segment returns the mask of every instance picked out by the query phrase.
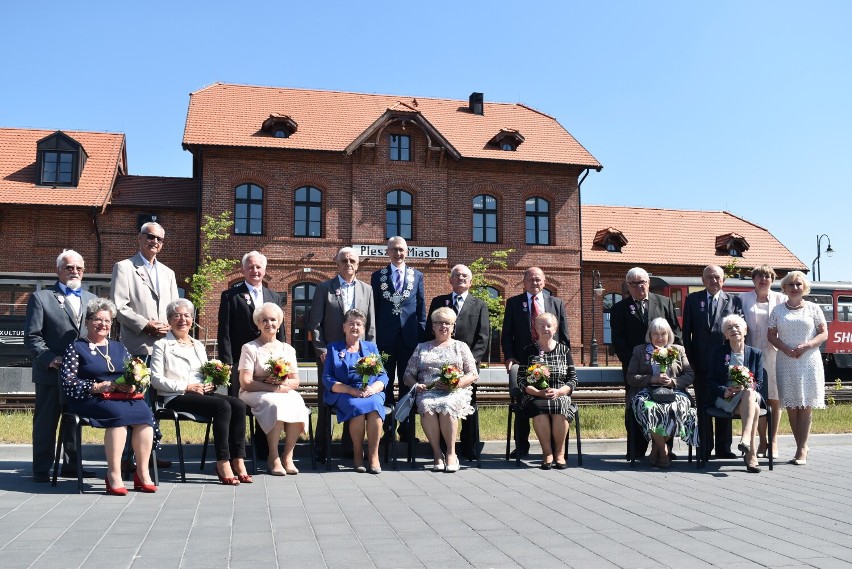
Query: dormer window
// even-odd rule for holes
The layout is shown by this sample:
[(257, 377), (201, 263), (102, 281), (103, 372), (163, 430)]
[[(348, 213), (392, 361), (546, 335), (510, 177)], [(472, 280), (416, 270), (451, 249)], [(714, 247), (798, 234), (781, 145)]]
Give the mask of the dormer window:
[(505, 128), (499, 131), (488, 143), (490, 146), (498, 148), (504, 151), (516, 151), (519, 145), (525, 141), (525, 139), (517, 130)]
[(269, 133), (276, 138), (289, 138), (297, 131), (298, 125), (290, 116), (278, 113), (273, 113), (262, 123), (261, 131)]
[(87, 157), (86, 152), (78, 142), (60, 131), (57, 132), (41, 140), (37, 143), (36, 169), (37, 175), (36, 185), (53, 186), (77, 187)]
[(743, 257), (744, 252), (750, 248), (749, 244), (743, 236), (735, 233), (730, 233), (717, 236), (715, 242), (715, 247), (717, 252), (732, 257)]
[(628, 241), (622, 232), (612, 227), (608, 227), (597, 232), (593, 240), (593, 247), (599, 247), (611, 253), (620, 253), (622, 249), (628, 242)]

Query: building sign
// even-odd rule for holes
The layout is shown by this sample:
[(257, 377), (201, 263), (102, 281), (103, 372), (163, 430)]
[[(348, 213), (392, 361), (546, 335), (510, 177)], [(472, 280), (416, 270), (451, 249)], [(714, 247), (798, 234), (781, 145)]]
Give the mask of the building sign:
[[(408, 257), (412, 259), (447, 259), (447, 247), (413, 246), (408, 246)], [(356, 244), (351, 246), (358, 252), (359, 257), (382, 257), (386, 256), (387, 245), (360, 245)]]

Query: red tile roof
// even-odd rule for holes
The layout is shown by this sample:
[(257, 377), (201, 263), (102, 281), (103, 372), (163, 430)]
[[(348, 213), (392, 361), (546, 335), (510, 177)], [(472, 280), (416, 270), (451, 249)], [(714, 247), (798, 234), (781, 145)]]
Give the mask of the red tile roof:
[[(442, 135), (462, 157), (578, 165), (599, 169), (601, 164), (552, 117), (521, 104), (484, 103), (484, 115), (475, 115), (468, 111), (468, 101), (458, 100), (269, 87), (216, 83), (191, 94), (183, 141), (185, 146), (203, 145), (336, 151), (342, 152), (388, 110), (418, 113)], [(262, 123), (274, 113), (290, 116), (298, 125), (297, 132), (288, 138), (276, 138), (261, 130)], [(513, 153), (489, 147), (488, 143), (502, 129), (518, 131), (525, 139)]]
[(174, 177), (141, 176), (129, 175), (127, 176), (118, 176), (112, 196), (111, 205), (120, 206), (141, 206), (154, 205), (181, 208), (194, 209), (198, 207), (198, 181), (191, 178)]
[[(590, 205), (583, 205), (582, 210), (582, 228), (583, 258), (584, 262), (624, 263), (630, 266), (657, 265), (691, 265), (703, 267), (709, 264), (724, 265), (733, 258), (716, 250), (717, 236), (734, 233), (746, 240), (750, 248), (737, 261), (738, 266), (749, 268), (763, 264), (785, 270), (808, 270), (807, 266), (792, 253), (765, 228), (725, 211), (705, 211)], [(601, 246), (593, 244), (596, 233), (611, 227), (623, 233), (628, 242), (619, 253), (609, 253)]]
[(89, 206), (104, 207), (111, 193), (115, 179), (121, 169), (126, 169), (125, 138), (124, 133), (114, 133), (71, 131), (61, 131), (80, 143), (88, 156), (76, 188), (36, 186), (36, 158), (38, 141), (56, 132), (51, 130), (0, 128), (0, 203), (14, 204)]

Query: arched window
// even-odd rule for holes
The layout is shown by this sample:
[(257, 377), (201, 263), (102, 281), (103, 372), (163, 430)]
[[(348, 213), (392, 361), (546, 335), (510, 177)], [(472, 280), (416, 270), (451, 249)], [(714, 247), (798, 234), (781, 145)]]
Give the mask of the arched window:
[(314, 187), (306, 186), (300, 188), (295, 191), (294, 207), (294, 235), (304, 237), (322, 237), (322, 192)]
[(404, 190), (393, 190), (387, 194), (386, 203), (386, 238), (390, 238), (396, 236), (400, 236), (407, 240), (412, 238), (412, 195)]
[[(622, 295), (618, 293), (609, 293), (604, 296), (602, 309), (603, 313), (603, 344), (612, 344), (610, 317), (611, 310), (614, 305), (622, 299)], [(598, 302), (597, 298), (593, 297), (592, 302)]]
[(479, 195), (473, 198), (473, 241), (483, 243), (497, 243), (497, 199), (490, 195)]
[(234, 233), (238, 235), (261, 235), (263, 231), (263, 226), (262, 222), (263, 214), (263, 188), (257, 185), (249, 183), (237, 186), (235, 190), (234, 213)]
[(550, 245), (549, 236), (550, 231), (549, 222), (549, 202), (543, 198), (537, 197), (532, 197), (527, 199), (525, 203), (526, 215), (526, 244), (545, 245)]
[(312, 301), (316, 288), (316, 284), (307, 282), (296, 283), (292, 288), (292, 317), (289, 337), (289, 341), (296, 351), (298, 360), (312, 360), (314, 355), (311, 338), (309, 333), (308, 326)]

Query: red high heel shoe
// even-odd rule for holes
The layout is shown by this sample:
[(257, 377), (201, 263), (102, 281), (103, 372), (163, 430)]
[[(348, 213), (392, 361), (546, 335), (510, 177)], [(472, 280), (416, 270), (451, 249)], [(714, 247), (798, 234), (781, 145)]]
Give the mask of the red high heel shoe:
[(115, 488), (111, 487), (108, 476), (105, 477), (106, 489), (105, 495), (125, 496), (129, 493), (126, 487)]
[(224, 485), (230, 485), (235, 486), (240, 484), (240, 480), (236, 477), (223, 477), (219, 470), (217, 464), (214, 468), (220, 483)]
[(138, 473), (134, 473), (134, 490), (139, 491), (146, 493), (154, 493), (157, 491), (157, 487), (153, 484), (149, 485), (143, 483), (139, 477)]

